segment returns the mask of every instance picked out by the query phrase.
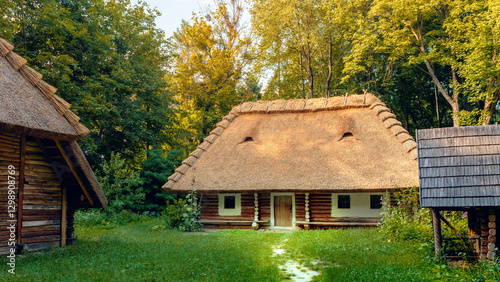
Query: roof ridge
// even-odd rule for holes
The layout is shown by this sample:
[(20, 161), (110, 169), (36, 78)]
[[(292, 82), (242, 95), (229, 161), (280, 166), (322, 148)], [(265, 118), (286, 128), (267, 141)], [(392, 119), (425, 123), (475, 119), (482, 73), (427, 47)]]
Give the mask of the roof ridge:
[(0, 37), (0, 55), (6, 59), (13, 68), (16, 71), (20, 72), (23, 77), (34, 87), (38, 89), (42, 95), (46, 98), (62, 117), (66, 119), (71, 124), (79, 138), (82, 138), (90, 132), (86, 127), (79, 122), (80, 118), (69, 109), (71, 105), (66, 101), (54, 93), (56, 93), (57, 89), (42, 80), (43, 75), (26, 65), (27, 60), (23, 58), (14, 52), (14, 46), (6, 40)]
[(415, 161), (418, 156), (417, 149), (417, 145), (414, 139), (396, 118), (395, 114), (391, 113), (390, 109), (386, 107), (386, 105), (380, 101), (375, 103), (370, 107), (381, 120), (388, 130), (389, 128), (402, 144), (406, 150)]

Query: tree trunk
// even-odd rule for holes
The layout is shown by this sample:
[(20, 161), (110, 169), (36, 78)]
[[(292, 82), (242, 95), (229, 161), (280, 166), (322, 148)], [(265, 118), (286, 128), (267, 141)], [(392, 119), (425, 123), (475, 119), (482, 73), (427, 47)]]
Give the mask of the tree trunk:
[(329, 70), (327, 78), (325, 84), (325, 97), (329, 97), (330, 93), (329, 86), (331, 81), (332, 73), (332, 44), (333, 43), (329, 42), (328, 51), (328, 70)]
[(310, 46), (309, 43), (305, 46), (307, 46), (306, 55), (305, 53), (304, 57), (306, 61), (306, 68), (308, 79), (308, 87), (309, 93), (308, 98), (313, 98), (313, 97), (314, 77), (312, 69), (311, 54)]
[(483, 125), (487, 125), (490, 124), (491, 120), (492, 117), (496, 109), (496, 106), (499, 100), (500, 96), (500, 91), (497, 90), (493, 95), (493, 102), (490, 95), (487, 95), (486, 99), (485, 100), (484, 110), (487, 114), (483, 122)]

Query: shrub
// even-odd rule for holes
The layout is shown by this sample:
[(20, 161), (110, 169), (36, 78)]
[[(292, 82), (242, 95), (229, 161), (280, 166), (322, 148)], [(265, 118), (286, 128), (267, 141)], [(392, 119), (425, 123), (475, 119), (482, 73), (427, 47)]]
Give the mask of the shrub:
[[(383, 200), (383, 211), (381, 215), (381, 231), (389, 238), (397, 240), (417, 239), (425, 241), (430, 240), (432, 227), (430, 220), (429, 210), (420, 208), (419, 204), (418, 187), (411, 187), (413, 188), (404, 189), (393, 194), (397, 205), (391, 206), (390, 202), (386, 200)], [(388, 195), (385, 199), (389, 199)]]
[(124, 225), (128, 223), (135, 222), (143, 221), (155, 216), (149, 213), (141, 214), (134, 213), (129, 210), (124, 210), (117, 212), (111, 210), (103, 209), (90, 209), (88, 210), (79, 210), (75, 212), (75, 225), (85, 227), (97, 227), (112, 228)]
[(196, 195), (196, 190), (192, 189), (186, 197), (186, 199), (182, 199), (174, 200), (174, 203), (166, 208), (165, 213), (166, 218), (165, 220), (168, 228), (177, 228), (183, 231), (191, 232), (194, 231), (201, 231), (201, 223), (199, 222), (200, 216), (200, 204)]

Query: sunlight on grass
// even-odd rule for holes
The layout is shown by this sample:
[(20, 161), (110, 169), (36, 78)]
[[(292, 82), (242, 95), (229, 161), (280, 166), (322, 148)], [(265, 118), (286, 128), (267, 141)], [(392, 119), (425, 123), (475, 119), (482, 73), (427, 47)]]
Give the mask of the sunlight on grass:
[[(283, 234), (260, 233), (245, 231), (226, 231), (214, 233), (184, 233), (172, 230), (151, 231), (152, 222), (134, 224), (109, 230), (94, 228), (81, 228), (77, 245), (58, 248), (42, 253), (33, 253), (18, 257), (15, 280), (24, 281), (49, 281), (116, 280), (121, 281), (142, 280), (166, 280), (170, 281), (189, 280), (227, 281), (254, 281), (259, 280), (280, 281), (282, 277), (277, 265), (272, 260), (270, 246), (278, 242)], [(7, 276), (6, 271), (0, 274), (0, 278)]]
[(425, 281), (425, 273), (428, 269), (429, 261), (425, 259), (425, 252), (419, 248), (418, 244), (413, 244), (390, 242), (382, 238), (378, 229), (350, 229), (346, 230), (322, 230), (306, 231), (292, 234), (285, 246), (289, 252), (305, 262), (310, 267), (319, 269), (322, 273), (317, 279), (324, 281)]

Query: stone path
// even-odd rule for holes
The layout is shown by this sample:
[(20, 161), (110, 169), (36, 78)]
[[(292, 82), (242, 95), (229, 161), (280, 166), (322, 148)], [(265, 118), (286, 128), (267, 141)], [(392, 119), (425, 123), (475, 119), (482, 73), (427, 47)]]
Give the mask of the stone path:
[(282, 245), (280, 245), (273, 248), (274, 253), (273, 256), (276, 257), (281, 256), (287, 260), (284, 265), (281, 265), (280, 268), (286, 274), (287, 280), (294, 281), (311, 281), (313, 277), (319, 275), (320, 273), (316, 271), (309, 269), (299, 262), (290, 259)]

